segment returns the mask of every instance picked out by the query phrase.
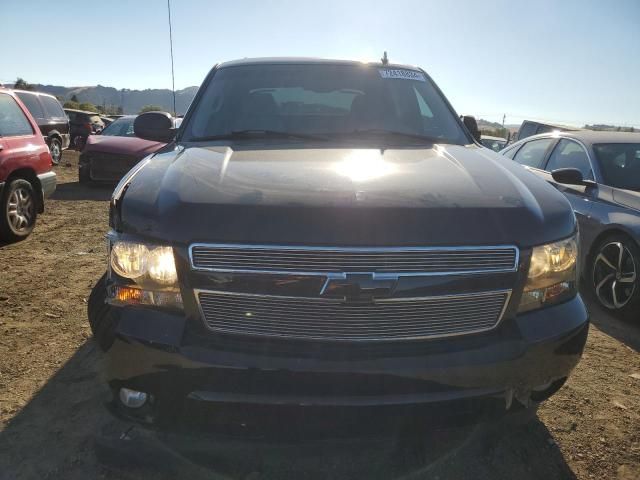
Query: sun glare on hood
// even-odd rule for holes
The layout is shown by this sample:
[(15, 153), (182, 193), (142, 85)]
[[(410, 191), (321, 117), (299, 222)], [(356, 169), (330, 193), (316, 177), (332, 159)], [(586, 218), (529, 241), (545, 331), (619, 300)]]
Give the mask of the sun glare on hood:
[(360, 150), (354, 151), (346, 156), (343, 160), (333, 164), (332, 169), (340, 175), (348, 178), (355, 182), (363, 182), (386, 176), (397, 170), (395, 165), (384, 160), (379, 150), (374, 149), (368, 150)]

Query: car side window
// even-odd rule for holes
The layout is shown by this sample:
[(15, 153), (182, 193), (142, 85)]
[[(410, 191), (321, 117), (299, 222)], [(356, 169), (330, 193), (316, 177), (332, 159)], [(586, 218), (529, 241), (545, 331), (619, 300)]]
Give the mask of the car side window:
[(31, 93), (16, 92), (16, 94), (24, 104), (31, 114), (35, 119), (41, 119), (41, 120), (46, 118), (44, 111), (36, 95), (30, 94)]
[(581, 145), (574, 141), (566, 139), (562, 139), (555, 147), (547, 165), (546, 170), (550, 172), (557, 169), (564, 168), (574, 168), (579, 170), (585, 179), (593, 180), (594, 177), (588, 157), (586, 152)]
[(553, 138), (546, 138), (542, 139), (533, 140), (524, 144), (518, 151), (514, 157), (514, 161), (523, 165), (536, 168), (542, 168), (547, 150), (554, 140)]
[(53, 118), (64, 118), (65, 114), (59, 102), (55, 99), (51, 97), (45, 96), (41, 96), (40, 98), (49, 116)]
[(515, 146), (502, 153), (505, 156), (510, 159), (513, 159), (515, 155), (518, 151), (519, 150), (519, 146)]
[(18, 104), (10, 95), (4, 94), (0, 94), (0, 136), (5, 137), (28, 135), (33, 135), (34, 132), (32, 128), (31, 124)]

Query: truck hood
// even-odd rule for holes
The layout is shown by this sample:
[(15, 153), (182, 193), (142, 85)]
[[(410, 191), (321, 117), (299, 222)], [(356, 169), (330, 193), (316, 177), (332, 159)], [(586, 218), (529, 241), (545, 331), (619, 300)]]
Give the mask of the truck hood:
[(430, 148), (392, 149), (266, 147), (188, 146), (179, 145), (157, 154), (131, 178), (121, 203), (120, 224), (123, 231), (163, 242), (186, 245), (192, 242), (272, 243), (314, 245), (395, 245), (491, 245), (514, 244), (524, 248), (570, 236), (575, 231), (575, 217), (566, 198), (544, 181), (515, 163), (486, 149), (475, 146), (434, 145)]

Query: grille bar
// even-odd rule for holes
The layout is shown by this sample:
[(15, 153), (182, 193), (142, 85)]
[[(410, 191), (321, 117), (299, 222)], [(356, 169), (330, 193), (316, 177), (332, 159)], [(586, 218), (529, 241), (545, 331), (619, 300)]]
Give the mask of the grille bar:
[(274, 273), (318, 275), (366, 272), (383, 273), (398, 275), (437, 275), (509, 272), (516, 271), (518, 263), (518, 249), (514, 246), (480, 247), (393, 247), (386, 248), (314, 247), (241, 245), (225, 244), (192, 244), (189, 250), (191, 263), (193, 270), (246, 273)]
[(345, 303), (340, 300), (319, 298), (273, 296), (201, 290), (195, 290), (196, 296), (205, 325), (214, 332), (233, 334), (306, 340), (357, 341), (391, 341), (421, 339), (483, 332), (495, 328), (501, 319), (511, 292), (506, 290), (466, 294), (404, 299), (400, 298), (380, 299), (371, 304), (362, 305)]

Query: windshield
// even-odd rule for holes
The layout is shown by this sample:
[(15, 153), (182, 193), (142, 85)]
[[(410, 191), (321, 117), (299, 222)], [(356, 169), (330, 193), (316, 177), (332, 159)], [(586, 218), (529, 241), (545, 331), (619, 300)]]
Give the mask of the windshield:
[(594, 151), (598, 160), (605, 184), (617, 188), (629, 190), (640, 191), (640, 143), (614, 143), (610, 144), (597, 144), (593, 146)]
[(133, 124), (136, 117), (123, 117), (113, 122), (104, 129), (102, 133), (103, 136), (118, 136), (131, 137), (135, 136), (134, 133)]
[(265, 64), (221, 68), (205, 87), (206, 91), (199, 101), (182, 137), (183, 141), (194, 141), (229, 135), (235, 132), (258, 131), (281, 132), (293, 135), (315, 135), (337, 139), (342, 138), (351, 139), (365, 137), (370, 133), (379, 137), (386, 133), (407, 134), (415, 138), (393, 136), (395, 140), (404, 143), (418, 143), (421, 137), (442, 143), (468, 144), (469, 141), (453, 113), (430, 80), (420, 71), (359, 65), (301, 64), (273, 65)]
[(482, 138), (481, 141), (482, 145), (497, 152), (503, 149), (506, 145), (506, 140), (503, 141), (499, 140), (486, 138)]

